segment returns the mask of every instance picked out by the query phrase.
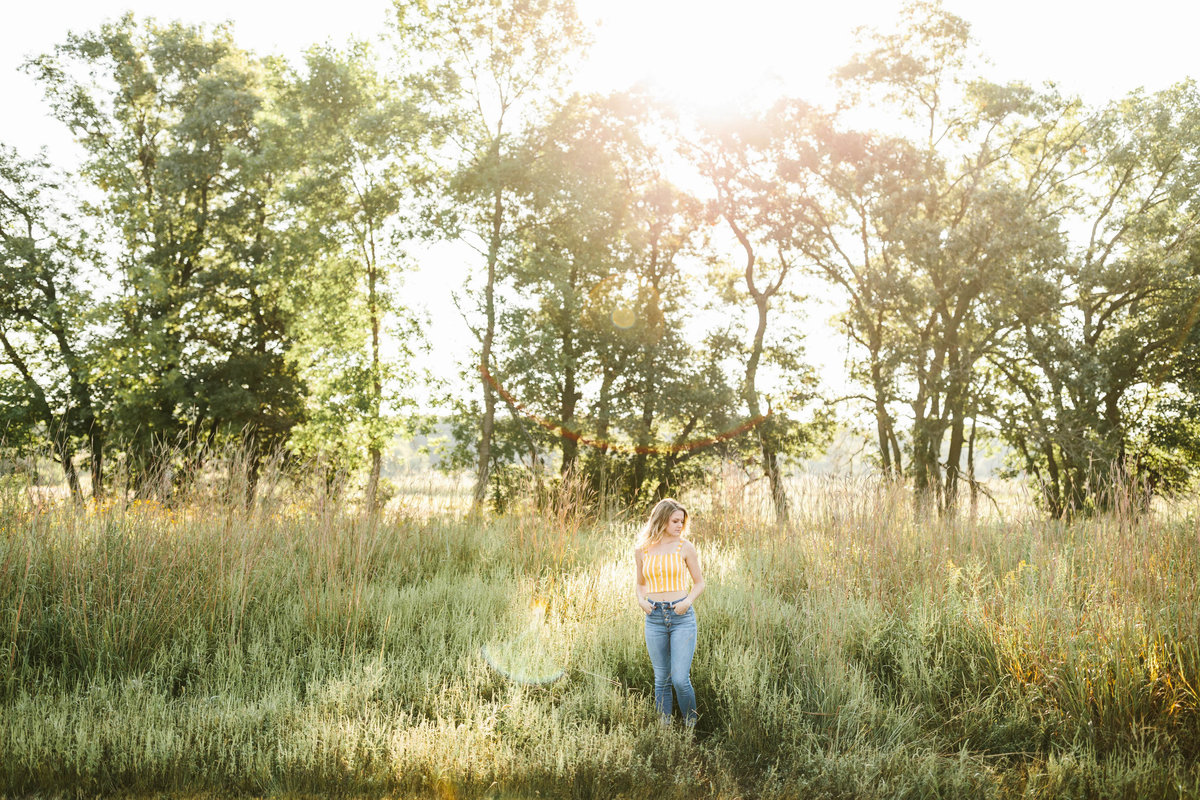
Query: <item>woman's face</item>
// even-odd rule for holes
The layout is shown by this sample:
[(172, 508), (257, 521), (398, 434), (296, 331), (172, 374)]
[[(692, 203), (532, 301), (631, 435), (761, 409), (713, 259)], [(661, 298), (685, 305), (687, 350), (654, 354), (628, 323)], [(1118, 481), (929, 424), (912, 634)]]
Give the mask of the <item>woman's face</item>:
[(666, 532), (670, 535), (676, 536), (681, 534), (686, 517), (685, 511), (680, 510), (673, 512), (666, 525)]

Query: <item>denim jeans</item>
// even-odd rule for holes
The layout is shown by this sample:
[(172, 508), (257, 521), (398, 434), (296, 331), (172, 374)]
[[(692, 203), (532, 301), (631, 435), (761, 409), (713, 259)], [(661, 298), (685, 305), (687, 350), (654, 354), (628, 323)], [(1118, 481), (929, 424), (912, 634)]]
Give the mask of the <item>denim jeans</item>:
[(697, 720), (696, 699), (690, 680), (690, 669), (696, 645), (697, 629), (695, 612), (691, 607), (682, 615), (676, 614), (673, 607), (677, 601), (650, 601), (653, 606), (645, 621), (645, 638), (654, 673), (654, 695), (656, 709), (663, 718), (669, 720), (673, 710), (672, 693), (673, 687), (685, 724), (692, 727)]

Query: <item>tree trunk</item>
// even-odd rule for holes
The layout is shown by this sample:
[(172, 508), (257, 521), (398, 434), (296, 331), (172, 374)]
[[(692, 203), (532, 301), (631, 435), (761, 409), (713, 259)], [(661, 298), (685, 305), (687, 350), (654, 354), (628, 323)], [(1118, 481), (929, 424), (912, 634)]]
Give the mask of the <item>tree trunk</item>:
[(484, 401), (483, 415), (480, 425), (480, 437), (477, 449), (477, 458), (472, 510), (475, 514), (481, 511), (486, 498), (491, 462), (491, 447), (495, 421), (496, 396), (491, 381), (491, 354), (495, 332), (495, 287), (501, 239), (503, 214), (502, 191), (496, 190), (494, 196), (487, 264), (487, 275), (485, 289), (485, 327), (481, 347), (479, 368)]
[(903, 478), (904, 473), (903, 469), (902, 452), (894, 427), (889, 418), (888, 433), (889, 440), (891, 444), (893, 455), (893, 468), (894, 474), (897, 479)]
[(4, 331), (0, 330), (0, 343), (9, 361), (20, 374), (30, 394), (38, 414), (45, 426), (53, 447), (58, 456), (73, 497), (77, 499), (81, 498), (82, 494), (70, 447), (70, 437), (65, 424), (56, 421), (44, 392), (33, 376), (27, 364), (8, 339)]
[(382, 455), (382, 444), (379, 439), (380, 435), (382, 410), (382, 386), (380, 340), (380, 314), (378, 298), (378, 272), (373, 237), (370, 243), (369, 261), (367, 265), (368, 287), (368, 307), (371, 330), (371, 421), (372, 429), (369, 440), (370, 471), (366, 493), (366, 506), (369, 514), (377, 511), (378, 499), (378, 490), (381, 473)]
[(947, 419), (942, 382), (947, 366), (950, 344), (946, 337), (937, 338), (937, 313), (928, 322), (920, 336), (921, 351), (933, 350), (926, 369), (923, 365), (918, 368), (917, 398), (912, 405), (914, 410), (913, 443), (914, 504), (918, 512), (926, 512), (931, 505), (940, 513), (945, 509), (940, 462), (941, 447)]
[[(744, 397), (751, 419), (759, 419), (762, 415), (756, 384), (757, 368), (763, 351), (770, 299), (779, 289), (787, 272), (787, 263), (781, 263), (778, 280), (761, 290), (756, 286), (755, 277), (756, 256), (751, 242), (730, 214), (726, 214), (726, 219), (746, 254), (745, 280), (748, 292), (755, 301), (757, 316), (757, 323), (751, 352), (747, 361), (744, 388)], [(778, 452), (770, 421), (758, 428), (762, 468), (769, 481), (777, 521), (781, 524), (788, 520), (789, 512), (786, 493), (778, 460)]]
[(69, 442), (69, 437), (59, 436), (55, 444), (72, 497), (77, 500), (82, 498), (82, 491)]
[(970, 511), (972, 519), (976, 519), (978, 508), (978, 486), (975, 468), (975, 449), (977, 417), (973, 415), (970, 433), (967, 444), (967, 472), (970, 491)]
[(966, 435), (965, 424), (965, 413), (961, 406), (962, 402), (961, 398), (956, 398), (951, 416), (950, 436), (944, 481), (945, 485), (945, 512), (952, 515), (956, 513), (958, 500), (958, 487), (961, 471), (961, 462)]
[(607, 438), (609, 433), (612, 386), (616, 376), (616, 370), (608, 367), (603, 369), (597, 409), (597, 446), (591, 450), (596, 459), (595, 478), (595, 488), (600, 509), (607, 509), (609, 498), (609, 451)]
[(637, 444), (632, 475), (630, 497), (634, 499), (640, 499), (641, 489), (647, 477), (647, 465), (651, 439), (650, 432), (654, 417), (653, 386), (651, 377), (649, 373), (645, 378), (643, 390), (644, 396), (640, 428), (638, 434)]
[(261, 470), (262, 456), (261, 449), (256, 432), (247, 437), (247, 449), (244, 480), (245, 480), (244, 507), (248, 512), (254, 507)]
[[(560, 437), (561, 463), (560, 473), (564, 476), (576, 468), (578, 453), (578, 437), (573, 433), (576, 405), (583, 395), (578, 390), (576, 382), (576, 362), (577, 354), (574, 340), (568, 324), (563, 324), (561, 331), (562, 348), (564, 367), (564, 376), (559, 411), (562, 430)], [(569, 316), (574, 310), (567, 308), (563, 311)], [(574, 270), (573, 269), (572, 286), (574, 282)]]
[(564, 393), (560, 410), (563, 429), (561, 437), (561, 454), (562, 462), (560, 472), (564, 475), (575, 468), (578, 456), (578, 444), (577, 437), (570, 432), (574, 424), (575, 408), (580, 395), (576, 391), (574, 370), (569, 368), (564, 385)]
[[(762, 468), (770, 483), (772, 499), (777, 521), (781, 524), (788, 520), (789, 512), (786, 492), (771, 429), (771, 420), (759, 427), (759, 438)], [(756, 375), (764, 344), (769, 297), (762, 293), (756, 293), (755, 301), (758, 314), (758, 320), (752, 348), (747, 364), (745, 390), (745, 399), (751, 419), (759, 419), (762, 415), (760, 402), (756, 386)]]
[(103, 482), (103, 457), (104, 439), (98, 422), (93, 421), (88, 430), (88, 434), (90, 454), (90, 470), (92, 486), (92, 499), (101, 499), (105, 494)]
[(876, 332), (872, 330), (870, 358), (871, 364), (870, 370), (874, 396), (874, 409), (876, 424), (876, 430), (881, 461), (881, 470), (885, 479), (898, 478), (899, 464), (893, 470), (893, 461), (890, 455), (890, 416), (886, 407), (886, 388), (879, 359), (879, 353), (881, 346), (877, 341), (878, 337)]
[(945, 342), (947, 383), (944, 400), (943, 419), (949, 421), (949, 440), (943, 480), (944, 491), (943, 511), (949, 515), (955, 515), (958, 510), (959, 487), (962, 471), (962, 459), (966, 436), (966, 413), (971, 391), (971, 373), (975, 362), (969, 353), (964, 353), (960, 341), (960, 330), (969, 307), (968, 299), (964, 297), (959, 300), (955, 315), (946, 320)]
[(928, 426), (923, 405), (924, 397), (918, 402), (913, 404), (915, 412), (912, 430), (912, 467), (914, 502), (914, 510), (919, 514), (927, 512), (932, 492), (931, 482), (934, 478), (928, 456)]
[(91, 389), (68, 335), (53, 281), (46, 279), (44, 291), (54, 310), (53, 333), (66, 366), (70, 383), (72, 403), (77, 411), (80, 426), (86, 433), (91, 451), (91, 466), (92, 496), (96, 498), (103, 495), (102, 472), (103, 434), (92, 403)]
[(1066, 510), (1066, 488), (1061, 477), (1058, 462), (1053, 444), (1048, 440), (1042, 445), (1047, 464), (1048, 486), (1046, 490), (1048, 495), (1047, 500), (1048, 510), (1054, 518), (1062, 518)]

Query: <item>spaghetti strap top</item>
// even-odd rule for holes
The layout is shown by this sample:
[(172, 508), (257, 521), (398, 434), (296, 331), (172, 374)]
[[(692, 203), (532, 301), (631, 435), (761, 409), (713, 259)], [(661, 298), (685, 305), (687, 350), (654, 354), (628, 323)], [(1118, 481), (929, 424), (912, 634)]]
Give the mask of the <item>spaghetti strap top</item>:
[(675, 552), (662, 554), (644, 554), (642, 572), (645, 580), (647, 593), (674, 592), (686, 592), (685, 583), (690, 576), (681, 552), (683, 542), (680, 541)]

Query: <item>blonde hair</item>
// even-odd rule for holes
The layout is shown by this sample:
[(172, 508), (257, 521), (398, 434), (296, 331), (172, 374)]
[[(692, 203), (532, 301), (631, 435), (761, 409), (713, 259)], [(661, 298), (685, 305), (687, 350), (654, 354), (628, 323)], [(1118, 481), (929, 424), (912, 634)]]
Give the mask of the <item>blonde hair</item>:
[(637, 549), (644, 551), (658, 543), (663, 536), (670, 518), (677, 512), (681, 511), (684, 515), (683, 533), (687, 533), (690, 517), (686, 508), (676, 500), (669, 498), (664, 498), (654, 506), (646, 523), (639, 534), (636, 545)]

